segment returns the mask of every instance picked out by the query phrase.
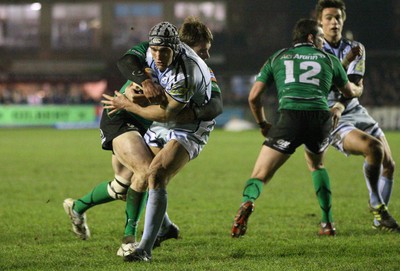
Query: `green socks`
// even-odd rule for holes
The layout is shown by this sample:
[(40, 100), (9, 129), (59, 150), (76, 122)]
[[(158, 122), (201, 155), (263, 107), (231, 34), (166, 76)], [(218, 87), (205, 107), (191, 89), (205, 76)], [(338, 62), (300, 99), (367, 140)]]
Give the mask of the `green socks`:
[(246, 183), (243, 192), (242, 202), (250, 201), (254, 202), (260, 195), (264, 184), (261, 180), (254, 178), (250, 178)]
[(312, 172), (312, 178), (317, 197), (322, 211), (322, 218), (321, 222), (333, 222), (331, 206), (332, 198), (331, 200), (330, 182), (328, 174), (326, 170), (327, 169), (322, 168)]
[(92, 191), (81, 198), (75, 201), (73, 208), (73, 210), (80, 214), (82, 214), (92, 207), (101, 204), (115, 200), (114, 198), (110, 197), (107, 187), (109, 182), (105, 181), (105, 182), (101, 183), (95, 187)]
[(126, 203), (126, 222), (124, 236), (129, 236), (131, 235), (136, 236), (139, 221), (142, 213), (146, 204), (148, 192), (137, 192), (129, 188), (127, 192)]

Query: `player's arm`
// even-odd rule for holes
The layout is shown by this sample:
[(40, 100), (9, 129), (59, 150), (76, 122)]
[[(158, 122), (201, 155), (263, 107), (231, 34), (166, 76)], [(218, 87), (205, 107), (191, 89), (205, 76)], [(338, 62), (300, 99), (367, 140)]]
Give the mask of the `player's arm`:
[(212, 83), (212, 88), (211, 97), (210, 101), (206, 104), (201, 106), (185, 107), (179, 114), (176, 121), (182, 123), (189, 123), (195, 120), (209, 121), (214, 119), (223, 112), (223, 104), (221, 92), (219, 87), (214, 80)]
[(336, 127), (338, 124), (342, 114), (345, 109), (345, 105), (340, 102), (336, 102), (330, 109), (330, 111), (332, 115), (333, 128), (337, 128)]
[(351, 49), (343, 59), (341, 63), (342, 63), (343, 67), (347, 70), (347, 67), (348, 69), (350, 63), (356, 59), (358, 57), (363, 55), (364, 50), (363, 46), (359, 44), (359, 45), (356, 46), (351, 48)]
[(362, 78), (358, 81), (358, 84), (354, 84), (353, 82), (347, 81), (347, 83), (342, 87), (338, 87), (339, 91), (344, 95), (331, 107), (330, 111), (332, 113), (333, 127), (336, 127), (342, 114), (344, 111), (349, 100), (350, 100), (355, 97), (359, 97), (361, 96), (363, 91)]
[(223, 103), (221, 94), (222, 93), (213, 91), (211, 94), (211, 98), (209, 102), (206, 104), (202, 106), (195, 106), (193, 109), (196, 118), (202, 120), (206, 121), (211, 120), (215, 118), (223, 112)]
[(211, 68), (209, 68), (211, 77), (211, 98), (209, 102), (207, 104), (199, 106), (195, 106), (193, 109), (194, 115), (196, 119), (199, 119), (205, 121), (213, 120), (214, 119), (223, 112), (223, 103), (222, 99), (221, 90), (217, 84), (217, 80), (214, 73)]
[(145, 67), (146, 67), (143, 61), (136, 55), (128, 54), (126, 54), (120, 58), (117, 62), (117, 66), (122, 75), (127, 79), (139, 85), (143, 85), (141, 84), (146, 80), (150, 80), (150, 79), (145, 72)]
[(266, 136), (270, 127), (273, 126), (268, 122), (266, 118), (264, 109), (262, 101), (262, 95), (266, 85), (265, 83), (260, 81), (256, 81), (253, 85), (250, 91), (248, 99), (249, 106), (253, 116), (255, 120), (259, 126), (263, 135)]
[(143, 88), (137, 84), (133, 82), (131, 82), (125, 89), (124, 94), (128, 99), (130, 101), (134, 103), (138, 104), (143, 107), (145, 107), (151, 104), (148, 99), (147, 99), (143, 93)]
[(343, 86), (342, 87), (338, 87), (339, 91), (343, 94), (345, 98), (353, 98), (362, 96), (363, 88), (362, 79), (359, 83), (359, 85), (357, 85), (349, 81)]
[(153, 103), (158, 103), (163, 102), (165, 98), (164, 93), (159, 90), (156, 86), (148, 72), (146, 70), (147, 66), (145, 60), (145, 54), (149, 43), (143, 43), (134, 47), (117, 61), (117, 66), (122, 75), (127, 79), (133, 82), (142, 87), (143, 93), (148, 100)]
[(359, 97), (362, 95), (363, 89), (363, 80), (361, 80), (356, 84), (350, 81), (345, 70), (341, 64), (338, 58), (332, 56), (331, 59), (334, 63), (333, 68), (333, 83), (343, 95), (346, 98), (352, 98)]
[(166, 103), (162, 105), (154, 104), (149, 105), (145, 107), (141, 107), (140, 105), (131, 102), (126, 96), (122, 94), (115, 90), (115, 97), (105, 94), (102, 95), (106, 99), (101, 101), (105, 106), (103, 107), (110, 110), (108, 114), (110, 115), (114, 113), (119, 110), (125, 110), (131, 112), (151, 121), (164, 122), (175, 120), (179, 112), (185, 107), (186, 103), (181, 103), (177, 101), (170, 96), (166, 95), (167, 99)]

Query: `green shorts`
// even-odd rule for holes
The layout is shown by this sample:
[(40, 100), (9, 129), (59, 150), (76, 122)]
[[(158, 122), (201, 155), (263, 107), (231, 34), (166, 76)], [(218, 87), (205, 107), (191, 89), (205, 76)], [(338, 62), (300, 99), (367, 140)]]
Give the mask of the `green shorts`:
[(330, 132), (332, 128), (332, 119), (330, 111), (316, 111), (294, 110), (281, 110), (278, 122), (272, 126), (268, 133), (266, 140), (263, 144), (282, 153), (289, 154), (293, 154), (300, 145), (304, 144), (307, 150), (313, 153), (318, 154), (324, 151), (329, 146), (330, 138)]
[(149, 126), (132, 117), (133, 116), (125, 111), (121, 111), (118, 113), (108, 117), (107, 110), (103, 110), (103, 111), (100, 123), (100, 128), (102, 149), (107, 150), (113, 150), (112, 143), (113, 139), (122, 134), (131, 131), (137, 131), (143, 136), (147, 130), (148, 127)]

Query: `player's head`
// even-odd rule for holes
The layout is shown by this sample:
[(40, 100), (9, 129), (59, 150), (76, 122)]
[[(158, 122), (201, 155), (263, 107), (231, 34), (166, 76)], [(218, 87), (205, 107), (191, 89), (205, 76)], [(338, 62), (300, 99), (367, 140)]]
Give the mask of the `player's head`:
[(181, 41), (185, 43), (189, 46), (204, 60), (210, 57), (209, 51), (211, 47), (211, 44), (213, 40), (213, 35), (209, 28), (197, 18), (193, 16), (189, 16), (185, 18), (185, 19), (182, 25), (179, 29), (179, 37)]
[(176, 26), (168, 22), (161, 22), (152, 27), (152, 28), (149, 33), (149, 42), (150, 46), (165, 46), (171, 48), (176, 54), (179, 50), (179, 46), (180, 42), (178, 32)]
[(326, 39), (329, 41), (338, 41), (341, 37), (341, 33), (343, 29), (343, 25), (346, 18), (346, 10), (345, 3), (341, 0), (319, 0), (315, 8), (316, 12), (316, 16), (318, 21), (321, 25)]
[(316, 20), (310, 19), (300, 19), (300, 20), (296, 22), (293, 32), (292, 38), (293, 44), (302, 43), (310, 43), (314, 45), (314, 46), (318, 48), (322, 48), (323, 38), (323, 33), (321, 28)]
[(341, 12), (342, 18), (344, 22), (346, 18), (346, 8), (345, 3), (341, 0), (318, 0), (316, 7), (315, 6), (317, 20), (320, 21), (322, 18), (322, 16), (324, 9), (331, 8), (339, 9)]
[(161, 71), (165, 70), (172, 62), (174, 58), (177, 54), (179, 52), (180, 42), (177, 29), (174, 25), (168, 22), (161, 22), (152, 27), (149, 33), (149, 43), (152, 55), (156, 65)]

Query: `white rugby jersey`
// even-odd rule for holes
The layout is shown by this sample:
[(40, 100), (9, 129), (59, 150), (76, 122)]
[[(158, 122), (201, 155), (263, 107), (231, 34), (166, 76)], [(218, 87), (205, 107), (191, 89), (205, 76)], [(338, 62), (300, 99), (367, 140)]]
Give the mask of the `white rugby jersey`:
[[(357, 56), (355, 60), (350, 63), (347, 70), (347, 75), (355, 74), (357, 75), (364, 76), (365, 72), (365, 62), (366, 56), (364, 46), (360, 43), (356, 41), (352, 41), (342, 38), (338, 47), (337, 48), (331, 47), (329, 43), (324, 42), (323, 46), (323, 50), (329, 53), (333, 54), (337, 57), (342, 61), (351, 49), (353, 47), (360, 45), (363, 49), (363, 56)], [(341, 96), (340, 92), (333, 86), (328, 96), (328, 104), (331, 108), (336, 102), (338, 102)], [(354, 98), (345, 102), (346, 108), (343, 114), (344, 114), (359, 104), (358, 98)]]
[[(182, 42), (178, 56), (174, 60), (172, 64), (163, 72), (158, 70), (151, 55), (150, 49), (147, 50), (146, 57), (146, 62), (153, 71), (153, 76), (155, 76), (160, 84), (165, 90), (165, 92), (178, 102), (187, 104), (185, 106), (190, 106), (195, 105), (200, 106), (208, 103), (211, 97), (211, 74), (209, 69), (205, 62), (188, 46)], [(215, 124), (215, 121), (203, 121), (197, 120), (192, 123), (184, 124), (173, 121), (166, 123), (153, 122), (152, 126), (162, 126), (169, 129), (184, 131), (191, 133), (201, 133), (199, 136), (204, 133), (209, 133), (213, 128)]]

